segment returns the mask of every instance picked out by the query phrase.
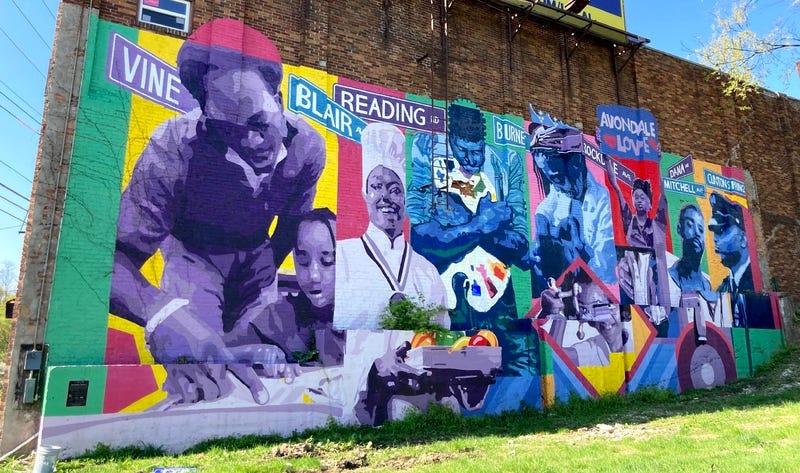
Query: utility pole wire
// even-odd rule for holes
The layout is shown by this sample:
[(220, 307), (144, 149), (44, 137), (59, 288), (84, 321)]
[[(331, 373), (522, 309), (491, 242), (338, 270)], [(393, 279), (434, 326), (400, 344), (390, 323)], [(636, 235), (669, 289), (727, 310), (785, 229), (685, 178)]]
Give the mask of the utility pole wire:
[(39, 68), (27, 55), (13, 40), (0, 26), (0, 31), (12, 44), (28, 61), (39, 73), (42, 77), (46, 79), (46, 76)]
[(24, 109), (12, 99), (6, 95), (6, 94), (1, 91), (0, 90), (0, 95), (1, 95), (8, 100), (21, 111), (29, 117), (36, 123), (40, 126), (41, 124), (38, 119), (33, 116)]
[(19, 123), (27, 128), (35, 134), (40, 136), (40, 133), (35, 130), (23, 120), (16, 115), (5, 107), (1, 105), (0, 104), (0, 108), (8, 113), (19, 122)]
[(19, 221), (23, 223), (25, 223), (25, 221), (21, 218), (6, 211), (1, 208), (0, 207), (0, 212), (4, 213)]
[(30, 21), (25, 13), (18, 5), (15, 0), (11, 0), (15, 7), (19, 10), (23, 17), (26, 21), (31, 27), (42, 42), (49, 51), (51, 51), (51, 47), (39, 32), (37, 28)]
[(32, 180), (18, 171), (13, 167), (4, 161), (0, 159), (0, 164), (2, 164), (8, 167), (15, 173), (24, 179), (28, 182), (32, 184)]
[(4, 200), (10, 203), (20, 209), (27, 212), (28, 209), (3, 196), (0, 196), (0, 199)]
[(29, 199), (21, 194), (15, 191), (6, 185), (2, 183), (0, 183), (0, 187), (2, 187), (6, 189), (19, 197), (23, 199), (27, 202), (29, 202)]
[(35, 107), (28, 102), (19, 94), (14, 91), (12, 87), (7, 84), (0, 78), (0, 84), (7, 88), (11, 93), (21, 101), (27, 105), (35, 114), (42, 115), (42, 112), (36, 107)]
[(44, 0), (41, 0), (42, 4), (44, 5), (51, 17), (55, 20), (55, 15), (50, 8), (46, 3)]

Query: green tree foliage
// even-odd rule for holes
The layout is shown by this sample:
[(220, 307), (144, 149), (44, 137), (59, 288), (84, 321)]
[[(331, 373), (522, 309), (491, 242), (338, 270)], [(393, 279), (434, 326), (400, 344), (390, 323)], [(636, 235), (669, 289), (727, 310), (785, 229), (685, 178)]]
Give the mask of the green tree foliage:
[(794, 0), (775, 18), (770, 30), (765, 33), (758, 32), (753, 26), (754, 15), (764, 13), (757, 11), (759, 7), (775, 7), (774, 3), (756, 0), (734, 0), (729, 11), (717, 11), (710, 41), (695, 51), (700, 63), (712, 67), (715, 75), (723, 81), (725, 94), (740, 101), (757, 88), (764, 85), (766, 77), (777, 69), (781, 71), (787, 81), (790, 74), (795, 73), (795, 63), (799, 60), (796, 48), (800, 47), (800, 36), (791, 17), (800, 8), (800, 0)]

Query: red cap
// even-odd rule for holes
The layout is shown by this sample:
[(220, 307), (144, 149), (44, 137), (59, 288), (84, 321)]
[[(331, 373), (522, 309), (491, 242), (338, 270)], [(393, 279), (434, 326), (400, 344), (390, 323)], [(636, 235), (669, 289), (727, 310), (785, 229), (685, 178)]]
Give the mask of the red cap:
[(195, 44), (212, 47), (220, 47), (239, 52), (247, 56), (281, 63), (281, 57), (273, 42), (262, 33), (255, 29), (245, 25), (240, 21), (228, 18), (219, 18), (206, 23), (201, 26), (189, 36), (188, 41)]

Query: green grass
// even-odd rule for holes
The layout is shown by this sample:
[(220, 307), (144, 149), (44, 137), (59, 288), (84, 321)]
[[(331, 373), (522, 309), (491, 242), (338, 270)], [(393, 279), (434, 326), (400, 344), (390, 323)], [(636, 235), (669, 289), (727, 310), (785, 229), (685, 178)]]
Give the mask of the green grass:
[(10, 333), (11, 323), (13, 319), (7, 319), (3, 316), (0, 316), (0, 363), (4, 363), (9, 347), (10, 349)]
[[(180, 455), (170, 456), (155, 448), (112, 450), (102, 446), (87, 456), (58, 462), (58, 472), (149, 472), (157, 466), (196, 466), (199, 472), (287, 472), (342, 471), (357, 468), (359, 472), (398, 471), (431, 472), (563, 472), (570, 471), (615, 472), (767, 472), (800, 472), (796, 456), (800, 447), (800, 351), (797, 347), (782, 350), (752, 377), (710, 391), (693, 391), (679, 395), (648, 388), (626, 396), (611, 396), (587, 400), (575, 399), (544, 411), (528, 408), (496, 416), (462, 417), (435, 406), (426, 414), (411, 414), (404, 421), (391, 422), (379, 428), (330, 425), (323, 429), (305, 432), (289, 439), (251, 436), (207, 441)], [(0, 472), (28, 471), (33, 458), (29, 457), (0, 464)]]

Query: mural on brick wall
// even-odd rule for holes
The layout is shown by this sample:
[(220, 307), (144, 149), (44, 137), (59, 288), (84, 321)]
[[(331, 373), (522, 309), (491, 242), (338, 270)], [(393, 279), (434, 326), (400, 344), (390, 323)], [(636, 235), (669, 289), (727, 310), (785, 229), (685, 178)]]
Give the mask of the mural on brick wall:
[[(121, 177), (92, 206), (112, 209), (109, 223), (90, 222), (113, 242), (108, 255), (108, 313), (100, 320), (55, 307), (50, 321), (84, 328), (86, 338), (99, 326), (106, 344), (102, 361), (89, 356), (90, 340), (67, 356), (58, 347), (69, 344), (60, 331), (48, 331), (51, 354), (42, 436), (77, 450), (111, 438), (119, 445), (140, 442), (144, 432), (176, 450), (209, 437), (250, 433), (286, 433), (335, 421), (378, 425), (435, 401), (465, 415), (496, 413), (526, 404), (540, 408), (573, 395), (594, 396), (654, 386), (678, 391), (718, 385), (748, 374), (783, 342), (775, 297), (762, 291), (742, 172), (661, 151), (656, 120), (648, 111), (617, 106), (598, 106), (598, 130), (590, 135), (528, 104), (529, 117), (492, 114), (465, 98), (446, 103), (286, 64), (269, 38), (236, 20), (218, 19), (201, 26), (183, 41), (95, 19), (72, 166), (95, 159)], [(391, 302), (405, 299), (438, 306), (437, 321), (450, 330), (446, 336), (380, 329), (380, 315)], [(74, 403), (73, 384), (86, 382), (89, 395)], [(64, 248), (58, 258), (88, 259), (80, 250)], [(86, 229), (64, 223), (63, 238)], [(99, 151), (93, 147), (105, 140), (117, 144)], [(68, 195), (85, 192), (73, 180)], [(178, 427), (186, 434), (177, 439), (168, 432)], [(187, 415), (197, 419), (185, 433)], [(91, 427), (91, 435), (72, 436)]]

